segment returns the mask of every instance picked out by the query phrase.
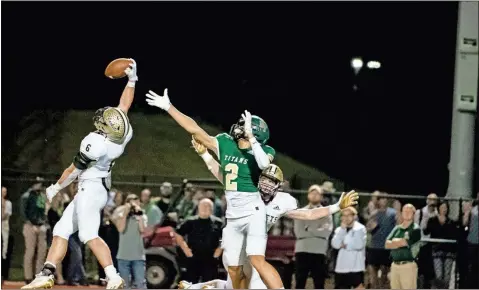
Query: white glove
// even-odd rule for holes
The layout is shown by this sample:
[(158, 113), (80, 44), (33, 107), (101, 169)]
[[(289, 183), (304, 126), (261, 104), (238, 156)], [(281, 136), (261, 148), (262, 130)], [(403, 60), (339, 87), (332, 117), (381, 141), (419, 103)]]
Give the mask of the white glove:
[(130, 82), (134, 82), (138, 81), (137, 70), (137, 65), (135, 61), (135, 60), (130, 58), (129, 60), (132, 62), (129, 67), (125, 69), (125, 73), (128, 77)]
[(151, 106), (155, 106), (160, 108), (166, 111), (168, 111), (171, 105), (168, 95), (168, 89), (164, 89), (164, 96), (160, 96), (154, 92), (150, 90), (146, 95), (147, 97), (146, 102)]
[(242, 114), (242, 118), (243, 118), (245, 122), (244, 127), (245, 133), (248, 138), (249, 138), (253, 137), (252, 130), (252, 117), (249, 111), (245, 110), (244, 114)]
[(53, 185), (52, 183), (46, 190), (46, 195), (49, 202), (51, 202), (54, 196), (58, 193), (60, 189), (58, 187), (60, 186), (57, 184)]

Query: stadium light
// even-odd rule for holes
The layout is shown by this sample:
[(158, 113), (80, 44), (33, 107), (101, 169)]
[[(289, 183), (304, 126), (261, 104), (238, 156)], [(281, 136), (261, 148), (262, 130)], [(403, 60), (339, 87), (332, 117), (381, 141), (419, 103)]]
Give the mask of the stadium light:
[(370, 69), (379, 69), (381, 67), (381, 63), (378, 61), (368, 61), (367, 63), (367, 67)]
[(363, 62), (361, 58), (353, 58), (351, 61), (351, 67), (356, 70), (360, 70), (363, 66)]
[(363, 62), (361, 58), (357, 57), (356, 57), (351, 60), (351, 66), (353, 69), (356, 76), (360, 70), (363, 66)]

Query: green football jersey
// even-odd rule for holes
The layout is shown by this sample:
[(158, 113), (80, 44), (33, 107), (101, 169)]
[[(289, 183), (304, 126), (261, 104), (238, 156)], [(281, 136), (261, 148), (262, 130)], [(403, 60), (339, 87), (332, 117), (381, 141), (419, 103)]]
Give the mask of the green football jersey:
[[(223, 176), (224, 191), (254, 192), (258, 192), (258, 188), (257, 186), (261, 170), (258, 166), (251, 148), (244, 149), (240, 149), (236, 141), (229, 134), (223, 133), (216, 136), (216, 138), (218, 145), (219, 161)], [(266, 154), (272, 159), (275, 155), (275, 150), (271, 147), (267, 145), (261, 145)]]

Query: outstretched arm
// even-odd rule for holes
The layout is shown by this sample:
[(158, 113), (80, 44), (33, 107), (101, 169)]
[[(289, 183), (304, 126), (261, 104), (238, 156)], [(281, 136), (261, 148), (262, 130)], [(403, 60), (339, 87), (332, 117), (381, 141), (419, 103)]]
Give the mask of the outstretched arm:
[(311, 209), (298, 209), (290, 211), (285, 214), (289, 218), (301, 220), (314, 220), (322, 218), (334, 214), (338, 211), (357, 204), (358, 194), (354, 190), (347, 193), (347, 194), (343, 193), (340, 198), (340, 199), (337, 203), (330, 206)]
[(136, 63), (133, 59), (129, 59), (133, 62), (132, 63), (129, 68), (126, 69), (125, 72), (128, 77), (129, 80), (122, 93), (118, 107), (120, 109), (126, 114), (127, 114), (129, 110), (134, 99), (134, 96), (136, 81), (138, 81), (137, 72), (137, 67)]
[(205, 146), (198, 141), (197, 142), (193, 136), (192, 138), (192, 143), (193, 147), (195, 150), (202, 158), (207, 166), (209, 171), (217, 178), (220, 183), (223, 183), (223, 176), (221, 171), (220, 164), (210, 155)]
[(217, 156), (218, 154), (217, 142), (215, 138), (207, 134), (193, 119), (186, 115), (182, 113), (171, 104), (168, 95), (168, 91), (169, 90), (165, 89), (164, 96), (160, 96), (154, 92), (150, 90), (148, 94), (146, 94), (147, 98), (147, 102), (149, 105), (158, 107), (168, 112), (173, 119), (182, 127), (196, 139), (209, 149), (213, 151)]
[(332, 210), (331, 207), (333, 206), (329, 206), (325, 207), (310, 209), (298, 209), (290, 211), (285, 214), (288, 217), (292, 219), (303, 220), (314, 220), (322, 218), (328, 216), (332, 214)]

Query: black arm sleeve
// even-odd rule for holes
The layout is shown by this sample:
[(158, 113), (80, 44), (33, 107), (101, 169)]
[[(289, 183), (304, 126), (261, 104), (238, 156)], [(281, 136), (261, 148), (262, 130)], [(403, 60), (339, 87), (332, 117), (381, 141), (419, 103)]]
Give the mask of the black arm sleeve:
[(88, 168), (88, 166), (93, 160), (89, 158), (84, 154), (82, 152), (78, 152), (76, 156), (74, 157), (73, 162), (74, 166), (78, 169), (80, 170), (84, 170)]

